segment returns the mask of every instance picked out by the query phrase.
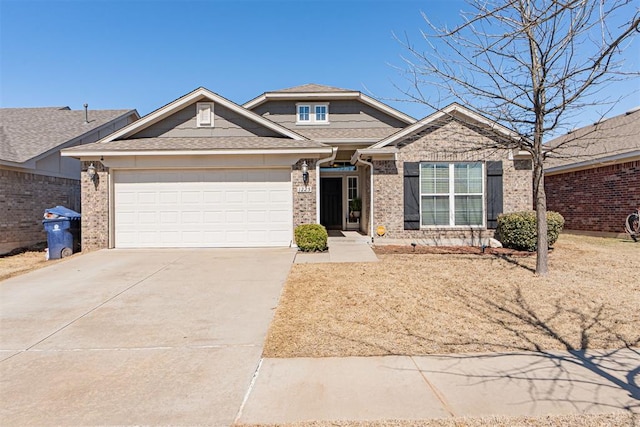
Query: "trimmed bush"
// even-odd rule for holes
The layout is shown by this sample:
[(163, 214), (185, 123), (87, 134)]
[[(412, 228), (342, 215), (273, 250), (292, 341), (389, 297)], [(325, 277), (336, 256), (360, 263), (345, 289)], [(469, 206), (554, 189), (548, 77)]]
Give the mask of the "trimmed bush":
[(303, 224), (296, 227), (294, 234), (296, 243), (300, 250), (306, 252), (319, 251), (323, 251), (327, 249), (328, 234), (326, 228), (319, 224)]
[[(537, 250), (536, 215), (535, 211), (523, 211), (506, 214), (502, 214), (498, 216), (498, 223), (496, 231), (496, 238), (502, 243), (504, 247), (520, 250), (533, 251)], [(548, 234), (548, 245), (551, 247), (557, 240), (564, 225), (564, 219), (561, 214), (551, 211), (547, 211)]]

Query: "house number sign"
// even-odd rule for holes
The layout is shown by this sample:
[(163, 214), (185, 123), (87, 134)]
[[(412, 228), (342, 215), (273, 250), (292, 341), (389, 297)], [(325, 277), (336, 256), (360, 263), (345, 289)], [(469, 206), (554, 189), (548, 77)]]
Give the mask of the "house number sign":
[(312, 193), (312, 187), (310, 186), (298, 186), (297, 188), (297, 192), (300, 193)]

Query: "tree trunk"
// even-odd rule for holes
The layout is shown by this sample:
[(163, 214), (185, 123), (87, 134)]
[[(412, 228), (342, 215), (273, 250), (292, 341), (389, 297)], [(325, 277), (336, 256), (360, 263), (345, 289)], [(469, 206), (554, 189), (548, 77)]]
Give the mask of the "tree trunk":
[(537, 246), (536, 269), (536, 274), (540, 276), (546, 276), (548, 272), (548, 226), (546, 218), (546, 196), (544, 188), (544, 170), (542, 161), (534, 161), (534, 183), (537, 232)]

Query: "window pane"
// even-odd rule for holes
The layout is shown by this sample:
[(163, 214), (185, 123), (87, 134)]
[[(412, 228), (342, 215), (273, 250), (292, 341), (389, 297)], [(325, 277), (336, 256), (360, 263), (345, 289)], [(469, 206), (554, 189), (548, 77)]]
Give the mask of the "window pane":
[(357, 178), (358, 177), (348, 177), (348, 199), (351, 200), (357, 197), (358, 197)]
[(455, 225), (482, 225), (483, 221), (482, 216), (482, 196), (455, 196)]
[(299, 112), (299, 121), (309, 121), (309, 110), (310, 110), (309, 106), (299, 106), (298, 110)]
[(455, 186), (454, 190), (456, 194), (467, 193), (482, 193), (482, 165), (479, 163), (463, 163), (463, 164), (454, 164), (454, 176)]
[(428, 226), (435, 225), (449, 225), (449, 200), (447, 196), (422, 196), (422, 225)]
[(449, 192), (449, 172), (447, 164), (430, 164), (426, 163), (421, 165), (421, 190), (422, 194), (445, 194)]
[(317, 106), (315, 107), (316, 121), (326, 121), (326, 106)]

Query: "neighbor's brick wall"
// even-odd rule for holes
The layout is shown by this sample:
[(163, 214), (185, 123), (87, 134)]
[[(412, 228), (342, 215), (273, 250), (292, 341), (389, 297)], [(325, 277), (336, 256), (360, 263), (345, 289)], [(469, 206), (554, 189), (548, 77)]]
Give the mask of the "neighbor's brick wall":
[(400, 148), (396, 161), (374, 161), (374, 230), (381, 224), (387, 229), (386, 238), (412, 238), (424, 240), (433, 240), (454, 238), (467, 239), (474, 237), (485, 237), (494, 235), (492, 230), (484, 231), (482, 235), (467, 229), (454, 229), (404, 230), (403, 162), (438, 161), (471, 161), (502, 160), (503, 166), (504, 212), (532, 209), (532, 177), (531, 160), (508, 160), (508, 152), (504, 150), (491, 150), (481, 151), (465, 149), (478, 147), (479, 144), (492, 145), (494, 141), (455, 121), (451, 121), (441, 127), (426, 133), (414, 141)]
[[(293, 165), (291, 176), (293, 196), (293, 224), (294, 230), (298, 225), (305, 224), (312, 224), (316, 223), (316, 188), (317, 184), (316, 173), (316, 159), (302, 159)], [(303, 161), (307, 162), (309, 174), (309, 181), (308, 186), (312, 188), (312, 193), (298, 193), (297, 188), (304, 185), (301, 168)]]
[(101, 249), (108, 248), (109, 224), (109, 202), (108, 179), (108, 168), (104, 167), (101, 162), (93, 162), (96, 169), (98, 179), (94, 183), (88, 176), (86, 172), (87, 168), (91, 162), (82, 162), (81, 184), (82, 196), (82, 228), (81, 232), (82, 248), (83, 252)]
[(547, 209), (561, 213), (565, 219), (565, 229), (582, 231), (599, 232), (624, 233), (624, 222), (627, 216), (640, 206), (640, 161), (625, 163), (559, 174), (545, 176), (545, 187), (547, 199)]
[(79, 211), (80, 209), (80, 184), (78, 180), (41, 175), (10, 170), (0, 169), (0, 254), (9, 252), (14, 249), (45, 241), (47, 237), (42, 224), (44, 209), (60, 205)]

